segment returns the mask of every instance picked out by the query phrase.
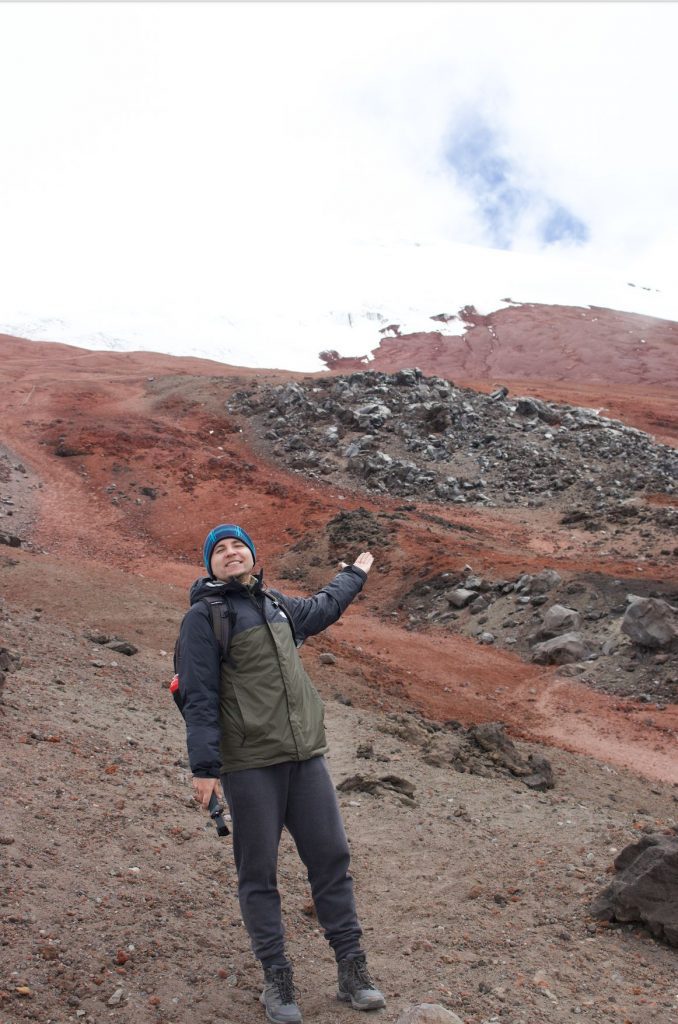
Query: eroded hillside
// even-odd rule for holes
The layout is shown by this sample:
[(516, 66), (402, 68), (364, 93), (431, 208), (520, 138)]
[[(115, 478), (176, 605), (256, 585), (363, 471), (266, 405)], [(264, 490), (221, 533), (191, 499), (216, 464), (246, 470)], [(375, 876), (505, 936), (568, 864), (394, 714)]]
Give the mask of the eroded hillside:
[[(389, 996), (388, 1021), (413, 1001), (443, 1002), (470, 1024), (496, 1020), (564, 1024), (575, 1014), (588, 1021), (674, 1024), (675, 954), (635, 926), (607, 927), (589, 917), (590, 899), (606, 882), (616, 852), (640, 834), (675, 834), (677, 782), (674, 646), (643, 644), (621, 628), (633, 598), (664, 602), (669, 625), (677, 587), (671, 448), (637, 432), (638, 418), (613, 423), (589, 409), (620, 402), (620, 390), (583, 406), (576, 392), (484, 394), (446, 382), (401, 384), (360, 372), (356, 378), (265, 373), (142, 353), (113, 355), (4, 339), (1, 372), (4, 399), (0, 459), (3, 686), (0, 703), (6, 809), (0, 834), (4, 966), (0, 987), (2, 1021), (129, 1020), (244, 1024), (258, 1014), (258, 979), (237, 910), (228, 842), (221, 848), (190, 799), (181, 724), (167, 696), (171, 650), (207, 528), (219, 520), (242, 521), (255, 538), (267, 579), (294, 593), (316, 591), (342, 561), (368, 546), (377, 558), (366, 592), (341, 621), (305, 648), (303, 657), (328, 706), (334, 774), (353, 846), (354, 868), (372, 963)], [(288, 926), (306, 1018), (333, 1024), (345, 1015), (334, 1003), (331, 970), (295, 853), (285, 844), (281, 868)], [(537, 644), (550, 642), (554, 605), (565, 609), (590, 650), (565, 666), (534, 659)], [(477, 744), (472, 725), (500, 721), (517, 745), (516, 772)], [(386, 390), (368, 400), (395, 409), (394, 394), (415, 407), (373, 423), (373, 412), (353, 413), (373, 383)], [(531, 789), (525, 780), (544, 757), (551, 762), (553, 789)], [(407, 490), (383, 471), (397, 460), (415, 467)], [(303, 396), (279, 410), (278, 395)], [(337, 389), (328, 416), (318, 408)], [(510, 488), (501, 469), (515, 462)], [(443, 394), (416, 395), (422, 385)]]

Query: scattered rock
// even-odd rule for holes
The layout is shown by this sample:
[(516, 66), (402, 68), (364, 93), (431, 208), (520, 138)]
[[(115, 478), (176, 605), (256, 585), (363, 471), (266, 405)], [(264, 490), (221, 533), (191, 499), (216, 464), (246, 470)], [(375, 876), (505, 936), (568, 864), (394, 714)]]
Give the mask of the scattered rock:
[[(257, 384), (236, 393), (228, 404), (229, 411), (253, 417), (262, 434), (270, 437), (272, 449), (291, 469), (338, 480), (345, 474), (358, 479), (368, 490), (443, 502), (515, 505), (551, 502), (568, 514), (574, 504), (596, 505), (585, 512), (595, 520), (606, 509), (616, 512), (640, 490), (672, 494), (678, 472), (678, 454), (669, 446), (656, 444), (650, 436), (591, 410), (525, 396), (509, 402), (503, 388), (490, 396), (423, 373), (415, 367), (392, 374), (368, 371), (319, 379), (315, 377), (278, 385)], [(339, 426), (345, 443), (338, 446), (336, 433), (327, 433), (330, 426)], [(648, 515), (665, 516), (668, 510), (658, 509)], [(570, 509), (562, 507), (567, 497)]]
[[(620, 630), (622, 618), (628, 608), (625, 580), (610, 580), (602, 574), (584, 573), (558, 582), (548, 569), (507, 580), (476, 576), (467, 565), (461, 571), (440, 573), (421, 580), (404, 596), (400, 609), (407, 613), (409, 629), (443, 627), (479, 639), (481, 630), (493, 634), (496, 646), (509, 648), (522, 657), (532, 659), (534, 645), (571, 633), (580, 634), (586, 647), (584, 661), (562, 664), (561, 671), (570, 674), (586, 673), (590, 659), (599, 659), (596, 670), (588, 681), (598, 689), (636, 699), (642, 692), (669, 704), (675, 702), (676, 694), (671, 647), (631, 649), (631, 641)], [(638, 596), (661, 598), (672, 607), (678, 606), (678, 590), (673, 583), (660, 584), (655, 580), (644, 580)], [(452, 608), (447, 597), (459, 589), (476, 591), (480, 595), (463, 608)], [(536, 609), (547, 601), (542, 620)], [(546, 594), (536, 592), (553, 584)]]
[(555, 570), (547, 568), (534, 575), (527, 574), (522, 577), (516, 585), (516, 591), (533, 595), (543, 595), (557, 586), (562, 580), (560, 574)]
[(545, 640), (553, 638), (564, 633), (575, 632), (579, 631), (582, 623), (582, 615), (577, 611), (559, 604), (553, 604), (546, 612), (540, 628), (533, 636), (537, 639)]
[(678, 636), (678, 615), (675, 609), (665, 601), (657, 598), (634, 598), (629, 605), (621, 624), (621, 630), (635, 643), (644, 647), (655, 648), (667, 646), (673, 642)]
[(611, 883), (596, 898), (591, 906), (591, 914), (598, 920), (642, 923), (654, 937), (664, 940), (674, 946), (678, 946), (678, 837), (654, 833), (645, 836), (637, 843), (628, 846), (615, 858), (614, 865), (618, 873)]
[(499, 761), (512, 772), (520, 772), (524, 766), (524, 762), (514, 744), (506, 734), (502, 724), (495, 722), (491, 722), (471, 727), (469, 731), (470, 736), (482, 750), (492, 753), (494, 761)]
[(456, 608), (463, 608), (468, 605), (479, 596), (477, 592), (463, 588), (459, 588), (447, 595), (447, 600), (449, 604)]
[(552, 789), (554, 785), (552, 768), (547, 759), (539, 755), (531, 755), (525, 760), (506, 734), (503, 726), (499, 723), (493, 722), (471, 727), (468, 734), (482, 750), (489, 753), (493, 763), (506, 769), (513, 775), (520, 778), (529, 788), (540, 790)]
[(332, 653), (328, 652), (322, 652), (319, 656), (319, 660), (320, 664), (327, 665), (332, 665), (336, 664), (337, 659)]
[(88, 640), (99, 645), (105, 645), (110, 643), (113, 639), (110, 635), (102, 633), (96, 632), (92, 632), (85, 634), (85, 635)]
[(15, 535), (0, 531), (0, 544), (14, 548), (20, 548), (22, 544), (22, 539)]
[(366, 792), (375, 795), (381, 788), (399, 793), (413, 801), (416, 788), (410, 781), (394, 775), (388, 775), (377, 778), (356, 774), (346, 778), (336, 785), (336, 789), (341, 792)]
[(553, 426), (562, 420), (562, 413), (555, 407), (535, 398), (518, 398), (516, 401), (516, 413), (521, 416), (526, 417), (535, 417)]
[(110, 1006), (116, 1006), (120, 1004), (123, 998), (124, 993), (124, 989), (121, 987), (115, 990), (106, 1003)]
[(570, 632), (538, 644), (534, 647), (532, 660), (539, 664), (557, 664), (561, 665), (584, 660), (590, 656), (591, 650), (587, 645), (581, 633), (575, 632)]
[(554, 778), (550, 763), (538, 754), (523, 756), (506, 734), (502, 723), (486, 723), (466, 729), (459, 722), (451, 720), (444, 724), (434, 723), (413, 714), (390, 714), (386, 719), (380, 730), (421, 748), (423, 762), (438, 767), (451, 767), (457, 771), (486, 777), (495, 776), (516, 778), (532, 789), (545, 790), (554, 787)]
[(461, 1018), (456, 1014), (439, 1004), (422, 1003), (413, 1006), (408, 1009), (398, 1017), (396, 1024), (463, 1024)]
[(106, 645), (109, 649), (127, 656), (131, 656), (138, 653), (138, 648), (134, 645), (126, 641), (119, 641), (115, 640), (107, 643)]
[(545, 791), (553, 788), (555, 784), (552, 767), (548, 759), (541, 755), (533, 754), (529, 754), (527, 761), (527, 766), (531, 769), (529, 773), (521, 776), (521, 781), (529, 788), (539, 791)]
[[(256, 432), (267, 439), (268, 449), (290, 469), (326, 483), (354, 488), (356, 481), (371, 492), (418, 501), (505, 507), (549, 507), (560, 534), (602, 531), (600, 541), (611, 555), (656, 550), (669, 557), (678, 531), (678, 509), (662, 499), (676, 494), (678, 452), (647, 434), (601, 415), (597, 410), (525, 397), (510, 399), (502, 387), (492, 397), (410, 367), (392, 374), (367, 370), (346, 375), (300, 379), (276, 386), (256, 379), (232, 396), (226, 408), (251, 418)], [(668, 703), (676, 698), (669, 671), (658, 673), (644, 663), (635, 663), (633, 680), (620, 663), (629, 641), (620, 629), (624, 593), (614, 594), (603, 574), (583, 573), (591, 600), (570, 600), (569, 581), (548, 565), (541, 572), (525, 573), (513, 580), (483, 580), (482, 590), (471, 571), (447, 574), (446, 586), (436, 587), (430, 579), (414, 586), (391, 616), (406, 611), (408, 630), (441, 625), (477, 638), (479, 626), (521, 657), (532, 658), (531, 645), (577, 632), (588, 650), (545, 650), (540, 656), (550, 663), (577, 665), (577, 659), (600, 659), (591, 682), (596, 688), (632, 697), (640, 687)], [(358, 549), (397, 546), (401, 528), (388, 527), (387, 520), (406, 520), (404, 504), (388, 514), (361, 509), (339, 512), (322, 537), (320, 557), (348, 561)], [(638, 596), (663, 598), (676, 605), (678, 593), (663, 581), (659, 589), (644, 575)], [(430, 518), (439, 536), (444, 530), (474, 530), (474, 526), (425, 513), (417, 507), (417, 518)], [(558, 622), (555, 611), (541, 620), (535, 610), (557, 604), (571, 612)], [(306, 551), (313, 541), (306, 537), (297, 544)], [(297, 558), (288, 573), (300, 572)]]
[(483, 631), (478, 635), (477, 639), (480, 644), (485, 645), (490, 645), (494, 643), (496, 639), (495, 635), (488, 631)]

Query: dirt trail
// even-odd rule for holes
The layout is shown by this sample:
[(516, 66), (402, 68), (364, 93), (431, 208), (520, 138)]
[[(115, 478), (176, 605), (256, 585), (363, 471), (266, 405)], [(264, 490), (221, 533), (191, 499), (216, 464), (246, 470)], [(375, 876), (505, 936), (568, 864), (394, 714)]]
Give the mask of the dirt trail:
[(675, 738), (678, 733), (678, 705), (671, 705), (661, 712), (597, 692), (573, 680), (559, 678), (555, 670), (527, 664), (510, 652), (484, 648), (467, 637), (403, 633), (400, 629), (354, 615), (345, 616), (342, 632), (342, 649), (360, 645), (382, 680), (398, 680), (398, 690), (411, 705), (436, 720), (457, 719), (466, 725), (474, 722), (500, 720), (508, 723), (514, 734), (592, 756), (610, 764), (639, 771), (648, 777), (678, 784), (678, 761)]

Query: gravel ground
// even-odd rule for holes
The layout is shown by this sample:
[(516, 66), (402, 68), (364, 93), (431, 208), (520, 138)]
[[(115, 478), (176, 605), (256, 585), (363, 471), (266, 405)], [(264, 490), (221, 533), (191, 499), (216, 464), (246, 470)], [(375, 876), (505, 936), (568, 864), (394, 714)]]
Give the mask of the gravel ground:
[[(21, 658), (21, 668), (7, 675), (0, 712), (3, 752), (1, 773), (4, 811), (0, 828), (2, 952), (0, 1011), (1, 1024), (27, 1022), (169, 1021), (241, 1024), (261, 1018), (258, 967), (252, 959), (237, 903), (229, 839), (218, 839), (209, 820), (191, 802), (181, 722), (165, 690), (171, 662), (137, 628), (144, 615), (124, 591), (136, 656), (120, 655), (87, 639), (88, 625), (76, 630), (46, 613), (5, 603), (2, 608), (2, 642)], [(415, 786), (414, 802), (391, 790), (340, 795), (353, 853), (353, 872), (371, 965), (389, 1000), (379, 1019), (394, 1022), (403, 1008), (420, 1001), (442, 1002), (469, 1024), (494, 1021), (525, 1022), (678, 1022), (675, 953), (638, 928), (601, 926), (588, 918), (587, 905), (607, 880), (615, 852), (648, 830), (671, 828), (678, 817), (678, 789), (613, 770), (603, 763), (551, 749), (521, 746), (548, 755), (557, 780), (553, 790), (536, 794), (514, 779), (463, 774), (424, 762), (415, 717), (363, 707), (353, 679), (351, 707), (337, 700), (318, 674), (318, 642), (304, 654), (326, 697), (331, 770), (336, 782), (354, 774), (401, 776)], [(280, 876), (288, 938), (305, 1018), (324, 1024), (352, 1019), (352, 1011), (335, 1002), (333, 965), (313, 912), (304, 872), (287, 835), (283, 837)], [(171, 631), (178, 612), (159, 600), (152, 613)], [(110, 577), (106, 601), (120, 602)], [(358, 748), (372, 745), (371, 758), (357, 757)], [(6, 582), (13, 568), (0, 569)]]

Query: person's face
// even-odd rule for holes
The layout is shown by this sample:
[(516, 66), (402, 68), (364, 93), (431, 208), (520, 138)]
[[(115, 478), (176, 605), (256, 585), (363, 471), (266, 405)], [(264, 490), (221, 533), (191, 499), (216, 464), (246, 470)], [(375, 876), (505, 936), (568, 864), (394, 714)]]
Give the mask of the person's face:
[(219, 541), (214, 547), (211, 558), (211, 571), (213, 576), (220, 581), (227, 581), (231, 579), (249, 576), (254, 565), (254, 560), (248, 545), (236, 538), (227, 537)]

